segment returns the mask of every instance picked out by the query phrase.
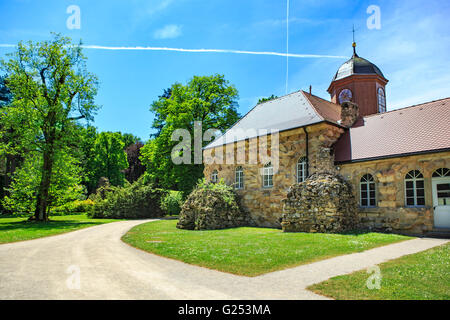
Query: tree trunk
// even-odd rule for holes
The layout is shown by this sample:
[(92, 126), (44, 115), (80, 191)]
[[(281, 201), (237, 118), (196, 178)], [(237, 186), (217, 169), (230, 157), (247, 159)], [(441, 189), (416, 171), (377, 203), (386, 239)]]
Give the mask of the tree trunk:
[(47, 210), (49, 193), (53, 164), (54, 159), (53, 154), (53, 149), (50, 145), (44, 152), (43, 157), (43, 166), (41, 180), (37, 197), (37, 200), (35, 212), (33, 220), (40, 221), (48, 221), (48, 214)]

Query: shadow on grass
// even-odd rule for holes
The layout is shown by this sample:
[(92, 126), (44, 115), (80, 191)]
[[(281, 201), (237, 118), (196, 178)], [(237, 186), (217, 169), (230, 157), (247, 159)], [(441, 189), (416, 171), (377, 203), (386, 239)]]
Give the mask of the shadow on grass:
[(0, 231), (10, 231), (18, 229), (26, 230), (30, 231), (37, 230), (48, 230), (57, 229), (62, 230), (69, 229), (73, 229), (80, 225), (87, 226), (93, 226), (98, 225), (103, 223), (101, 222), (93, 222), (76, 220), (52, 221), (45, 222), (27, 221), (26, 219), (22, 221), (6, 222), (2, 222), (0, 218)]

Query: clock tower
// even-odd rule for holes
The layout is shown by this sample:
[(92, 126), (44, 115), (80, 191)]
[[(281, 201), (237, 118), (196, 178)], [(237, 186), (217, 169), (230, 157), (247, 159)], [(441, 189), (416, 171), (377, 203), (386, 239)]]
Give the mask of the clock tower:
[(338, 104), (341, 104), (346, 101), (351, 101), (355, 103), (359, 106), (359, 114), (362, 116), (373, 114), (386, 112), (386, 100), (385, 87), (388, 81), (384, 76), (381, 71), (376, 65), (365, 59), (358, 56), (356, 52), (356, 43), (353, 41), (353, 56), (340, 67), (334, 77), (327, 91), (331, 96), (331, 101)]

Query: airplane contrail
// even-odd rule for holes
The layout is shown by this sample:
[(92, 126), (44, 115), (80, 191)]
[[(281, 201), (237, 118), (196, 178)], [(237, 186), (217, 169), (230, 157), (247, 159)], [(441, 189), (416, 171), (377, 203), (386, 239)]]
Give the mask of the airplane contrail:
[[(340, 59), (344, 59), (348, 57), (343, 56), (330, 55), (310, 54), (304, 54), (286, 53), (267, 51), (248, 51), (242, 50), (220, 49), (194, 49), (180, 48), (139, 46), (132, 47), (126, 46), (111, 46), (89, 45), (81, 45), (81, 47), (87, 49), (102, 50), (133, 51), (131, 50), (144, 51), (168, 51), (181, 52), (204, 53), (228, 53), (239, 54), (262, 55), (266, 55), (286, 57), (299, 58), (323, 58)], [(16, 45), (10, 44), (0, 44), (0, 47), (16, 47)]]

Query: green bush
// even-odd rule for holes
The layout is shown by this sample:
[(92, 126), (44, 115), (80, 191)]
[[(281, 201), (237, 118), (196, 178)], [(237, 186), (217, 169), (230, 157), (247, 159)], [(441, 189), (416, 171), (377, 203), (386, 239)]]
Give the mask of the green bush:
[(146, 185), (141, 179), (131, 184), (127, 184), (123, 187), (108, 187), (108, 190), (99, 189), (97, 194), (90, 198), (95, 202), (88, 213), (89, 217), (100, 218), (124, 218), (128, 219), (139, 218), (153, 218), (165, 216), (160, 206), (161, 200), (167, 193), (166, 190), (154, 188), (150, 185)]
[(162, 198), (161, 203), (161, 207), (164, 212), (169, 215), (177, 215), (179, 214), (181, 210), (181, 206), (183, 202), (183, 193), (179, 191), (170, 191), (167, 195)]
[(67, 203), (58, 207), (51, 209), (51, 215), (64, 215), (84, 213), (89, 212), (94, 204), (94, 202), (90, 199), (86, 199), (88, 200), (78, 200), (70, 202)]

